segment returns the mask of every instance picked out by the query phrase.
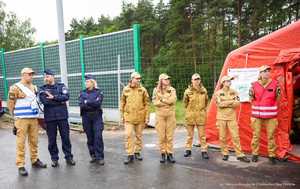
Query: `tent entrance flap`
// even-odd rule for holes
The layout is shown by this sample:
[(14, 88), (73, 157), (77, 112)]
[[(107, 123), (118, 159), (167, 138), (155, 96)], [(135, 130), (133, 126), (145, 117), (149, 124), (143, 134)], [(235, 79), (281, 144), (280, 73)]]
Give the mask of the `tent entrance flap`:
[[(293, 109), (292, 124), (290, 136), (290, 140), (292, 144), (300, 144), (300, 65), (299, 63), (294, 66), (292, 71), (293, 75), (293, 90), (294, 100)], [(298, 154), (300, 155), (300, 150)], [(297, 147), (300, 148), (300, 146)]]

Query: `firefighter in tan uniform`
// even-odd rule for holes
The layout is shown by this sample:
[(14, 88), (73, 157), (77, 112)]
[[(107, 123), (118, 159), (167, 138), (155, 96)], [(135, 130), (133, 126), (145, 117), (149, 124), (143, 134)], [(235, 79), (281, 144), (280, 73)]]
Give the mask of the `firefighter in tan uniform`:
[(166, 158), (171, 164), (176, 162), (173, 156), (173, 141), (174, 133), (176, 126), (175, 107), (177, 98), (176, 94), (176, 90), (170, 85), (170, 78), (167, 74), (163, 73), (159, 77), (158, 85), (153, 91), (152, 101), (156, 109), (156, 122), (155, 126), (158, 133), (159, 139), (159, 144), (161, 156), (160, 162), (165, 164)]
[(19, 174), (23, 176), (27, 176), (29, 174), (25, 168), (25, 142), (27, 137), (28, 137), (32, 166), (35, 168), (44, 168), (48, 167), (38, 159), (38, 131), (39, 127), (37, 117), (38, 119), (38, 108), (36, 102), (36, 97), (37, 87), (34, 85), (32, 83), (34, 72), (31, 68), (24, 68), (21, 72), (21, 81), (11, 86), (9, 92), (8, 107), (10, 114), (14, 117), (15, 121), (15, 126), (14, 128), (16, 136), (16, 142), (17, 146), (16, 151), (16, 166), (17, 164)]
[(251, 124), (253, 131), (253, 136), (251, 145), (252, 147), (252, 161), (257, 163), (258, 159), (261, 128), (263, 126), (267, 127), (266, 128), (268, 140), (268, 152), (269, 160), (271, 164), (276, 164), (276, 147), (274, 135), (277, 127), (278, 122), (277, 120), (278, 108), (277, 104), (280, 97), (280, 88), (277, 80), (271, 79), (270, 74), (270, 70), (271, 70), (270, 66), (263, 65), (259, 69), (259, 78), (257, 82), (252, 83), (252, 87), (250, 89), (249, 94), (252, 106), (252, 111)]
[(134, 158), (140, 161), (144, 160), (141, 154), (142, 148), (142, 132), (144, 128), (146, 123), (148, 123), (149, 119), (149, 96), (147, 90), (143, 87), (142, 87), (140, 83), (141, 79), (141, 74), (135, 72), (131, 74), (131, 79), (129, 83), (123, 90), (121, 98), (121, 105), (120, 110), (121, 114), (121, 118), (123, 121), (125, 128), (125, 148), (127, 155), (124, 161), (124, 164), (132, 163), (134, 160)]
[(198, 135), (201, 146), (202, 158), (205, 159), (209, 159), (207, 151), (208, 146), (206, 142), (205, 129), (204, 125), (206, 120), (206, 111), (208, 103), (208, 97), (206, 88), (202, 85), (200, 74), (194, 73), (191, 80), (191, 85), (185, 90), (183, 100), (186, 111), (185, 113), (185, 117), (187, 133), (186, 149), (184, 157), (188, 157), (191, 156), (191, 152), (194, 134), (194, 130), (196, 126), (198, 131)]
[(232, 77), (227, 76), (223, 76), (221, 80), (221, 89), (216, 92), (217, 115), (216, 119), (218, 120), (216, 124), (219, 129), (219, 139), (224, 161), (227, 161), (229, 157), (229, 153), (226, 140), (227, 140), (227, 130), (229, 129), (231, 136), (235, 152), (237, 156), (237, 159), (243, 162), (249, 163), (250, 161), (244, 154), (241, 149), (240, 141), (237, 123), (236, 118), (236, 114), (235, 110), (238, 105), (239, 107), (239, 99), (238, 95), (236, 91), (230, 88), (231, 84)]

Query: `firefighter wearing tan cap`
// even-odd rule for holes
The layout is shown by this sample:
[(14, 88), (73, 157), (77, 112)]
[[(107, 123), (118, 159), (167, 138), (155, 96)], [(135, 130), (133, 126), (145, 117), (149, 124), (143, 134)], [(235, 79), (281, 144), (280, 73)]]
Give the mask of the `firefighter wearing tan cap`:
[(235, 152), (238, 160), (244, 162), (249, 163), (250, 161), (244, 154), (241, 149), (240, 141), (237, 123), (236, 118), (236, 114), (235, 109), (240, 105), (239, 100), (238, 93), (234, 90), (230, 88), (231, 84), (231, 80), (233, 80), (233, 77), (227, 76), (223, 76), (221, 80), (221, 89), (216, 92), (217, 115), (216, 119), (218, 120), (216, 124), (219, 130), (219, 139), (224, 161), (227, 161), (229, 157), (229, 153), (228, 148), (226, 143), (227, 137), (227, 130), (229, 129), (231, 136)]
[(127, 155), (124, 160), (124, 164), (132, 163), (134, 160), (134, 158), (140, 161), (144, 160), (141, 154), (143, 144), (142, 143), (142, 132), (144, 128), (146, 123), (148, 123), (149, 119), (149, 96), (147, 91), (140, 83), (141, 79), (141, 75), (137, 72), (131, 73), (131, 79), (128, 84), (123, 90), (121, 98), (121, 108), (120, 106), (121, 118), (125, 127), (125, 148)]
[(152, 100), (154, 105), (156, 109), (156, 121), (155, 126), (158, 133), (159, 139), (159, 144), (161, 156), (160, 162), (165, 164), (166, 158), (171, 163), (175, 163), (175, 160), (173, 156), (173, 142), (174, 132), (176, 127), (175, 106), (177, 98), (176, 94), (176, 90), (170, 85), (170, 78), (167, 74), (163, 73), (164, 74), (160, 74), (158, 83), (156, 87), (153, 91)]
[(195, 127), (197, 128), (199, 141), (201, 145), (202, 159), (209, 159), (207, 152), (207, 146), (205, 133), (205, 129), (204, 125), (206, 120), (206, 111), (208, 103), (208, 97), (206, 88), (202, 84), (200, 75), (198, 73), (192, 74), (191, 85), (185, 90), (183, 100), (186, 111), (185, 112), (185, 117), (187, 133), (186, 150), (184, 157), (188, 157), (192, 154), (191, 152), (194, 134)]
[(277, 118), (278, 110), (277, 103), (279, 99), (280, 95), (280, 89), (278, 81), (271, 79), (270, 70), (271, 70), (270, 66), (264, 65), (259, 68), (259, 78), (257, 82), (252, 83), (252, 87), (250, 89), (249, 94), (252, 106), (252, 111), (251, 124), (253, 131), (253, 136), (251, 145), (252, 147), (252, 155), (253, 155), (252, 159), (253, 163), (258, 161), (261, 127), (265, 126), (267, 131), (268, 145), (268, 152), (269, 160), (271, 164), (276, 164), (276, 153), (275, 155), (276, 147), (274, 135), (277, 125)]
[(9, 90), (8, 108), (10, 113), (14, 117), (15, 121), (14, 133), (16, 136), (16, 142), (17, 146), (16, 155), (16, 166), (17, 164), (19, 174), (23, 176), (29, 175), (25, 168), (25, 142), (27, 137), (28, 137), (32, 166), (35, 168), (45, 168), (48, 166), (41, 162), (38, 158), (38, 121), (37, 119), (39, 115), (38, 107), (36, 101), (36, 97), (37, 87), (34, 85), (32, 83), (34, 72), (31, 68), (24, 68), (21, 72), (21, 81), (11, 86)]

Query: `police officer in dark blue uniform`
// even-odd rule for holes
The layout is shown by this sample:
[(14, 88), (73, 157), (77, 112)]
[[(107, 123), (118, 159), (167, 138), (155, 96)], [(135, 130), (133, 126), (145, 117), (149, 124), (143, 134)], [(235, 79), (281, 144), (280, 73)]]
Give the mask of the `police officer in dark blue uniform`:
[(65, 155), (66, 163), (69, 165), (75, 165), (75, 161), (73, 159), (73, 155), (71, 151), (71, 144), (69, 134), (70, 132), (68, 120), (68, 113), (67, 104), (66, 104), (69, 99), (69, 95), (68, 91), (66, 87), (63, 83), (56, 83), (54, 77), (55, 73), (51, 70), (48, 69), (43, 72), (45, 73), (44, 78), (45, 85), (41, 86), (39, 89), (39, 96), (40, 100), (44, 106), (44, 120), (46, 124), (46, 129), (48, 137), (48, 149), (50, 153), (52, 162), (52, 167), (56, 167), (60, 164), (58, 162), (59, 158), (58, 154), (59, 152), (56, 141), (57, 135), (57, 131), (58, 129), (61, 137), (62, 145), (62, 149)]
[(85, 75), (86, 83), (86, 89), (81, 91), (79, 97), (80, 113), (82, 117), (82, 121), (84, 130), (87, 136), (87, 144), (91, 158), (90, 163), (96, 163), (94, 164), (104, 165), (104, 147), (102, 134), (104, 126), (103, 127), (102, 111), (101, 106), (103, 98), (103, 92), (97, 88), (97, 83), (95, 79), (94, 79), (92, 75)]

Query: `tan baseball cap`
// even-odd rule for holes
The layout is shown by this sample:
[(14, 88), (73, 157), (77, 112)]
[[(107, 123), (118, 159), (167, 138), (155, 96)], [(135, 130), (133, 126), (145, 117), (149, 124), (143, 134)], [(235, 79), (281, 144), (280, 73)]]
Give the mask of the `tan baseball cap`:
[(224, 75), (221, 79), (221, 83), (223, 83), (225, 81), (230, 81), (234, 79), (234, 77), (225, 75), (225, 77)]
[(165, 73), (163, 73), (159, 75), (159, 80), (164, 80), (162, 79), (166, 80), (164, 79), (170, 79), (171, 77)]
[(262, 65), (264, 66), (259, 67), (259, 72), (262, 72), (266, 70), (271, 69), (271, 67), (267, 65)]
[(197, 73), (196, 73), (192, 75), (192, 80), (199, 79), (201, 79), (200, 75)]
[(137, 72), (133, 72), (131, 75), (131, 79), (136, 78), (141, 78), (141, 75)]
[(31, 68), (25, 67), (27, 68), (24, 68), (21, 70), (21, 74), (28, 73), (35, 73), (32, 68)]

